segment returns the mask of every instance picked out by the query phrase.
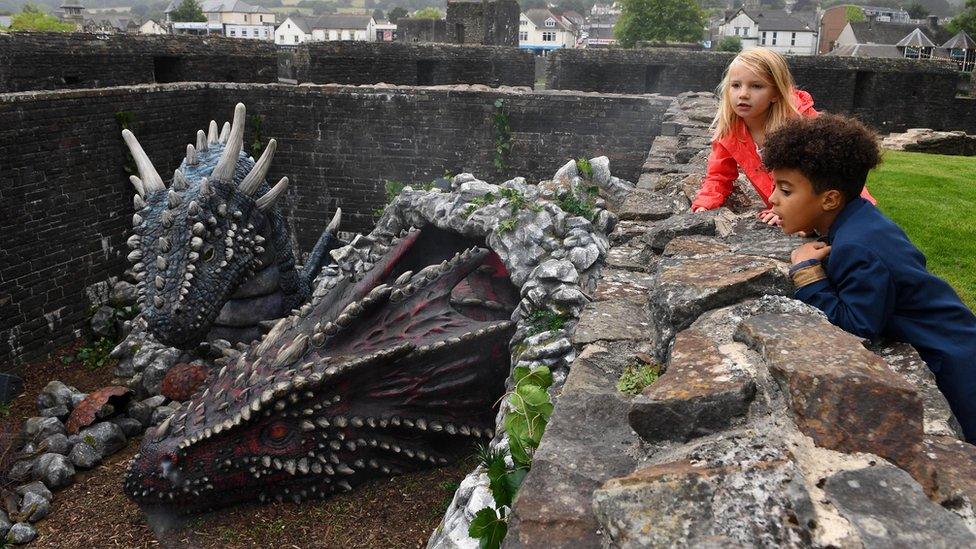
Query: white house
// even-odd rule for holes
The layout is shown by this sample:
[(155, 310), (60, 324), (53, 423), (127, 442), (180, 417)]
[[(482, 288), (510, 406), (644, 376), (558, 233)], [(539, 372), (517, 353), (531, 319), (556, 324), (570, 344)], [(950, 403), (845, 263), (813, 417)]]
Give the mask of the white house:
[(325, 15), (308, 19), (297, 16), (289, 16), (274, 32), (274, 39), (276, 44), (283, 45), (294, 45), (309, 41), (338, 41), (343, 40), (366, 41), (377, 41), (378, 36), (384, 36), (388, 31), (392, 40), (392, 32), (396, 27), (392, 24), (379, 29), (372, 16), (344, 15)]
[[(258, 6), (254, 6), (240, 0), (203, 0), (200, 4), (201, 9), (207, 19), (207, 30), (213, 25), (220, 25), (225, 36), (239, 38), (266, 40), (273, 40), (276, 17), (273, 11)], [(165, 11), (167, 21), (171, 21), (171, 12), (176, 10), (179, 6), (180, 0), (172, 0)]]
[(298, 16), (288, 16), (275, 30), (275, 44), (280, 45), (295, 45), (300, 44), (310, 39), (311, 31), (308, 22), (304, 17)]
[(322, 41), (352, 40), (357, 41), (375, 41), (375, 21), (370, 15), (322, 15), (312, 25), (311, 40)]
[(519, 48), (532, 50), (539, 55), (544, 55), (553, 50), (563, 48), (576, 48), (579, 41), (581, 28), (568, 18), (554, 13), (548, 9), (530, 9), (520, 13), (519, 26)]
[(153, 20), (150, 19), (146, 21), (139, 27), (138, 32), (141, 34), (168, 34), (167, 30)]
[(378, 21), (374, 21), (375, 41), (380, 42), (392, 42), (396, 34), (397, 25), (388, 21), (382, 20)]
[(759, 47), (769, 48), (782, 54), (805, 55), (815, 55), (818, 42), (818, 34), (816, 29), (809, 24), (781, 10), (753, 11), (740, 8), (719, 27), (719, 37), (734, 36), (741, 38), (743, 50)]

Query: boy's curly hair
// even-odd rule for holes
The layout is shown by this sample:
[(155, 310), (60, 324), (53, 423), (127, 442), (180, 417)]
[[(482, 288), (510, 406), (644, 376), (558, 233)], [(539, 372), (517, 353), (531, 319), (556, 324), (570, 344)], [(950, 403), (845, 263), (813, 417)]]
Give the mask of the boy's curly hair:
[(813, 118), (795, 118), (767, 136), (763, 153), (763, 163), (768, 170), (785, 168), (797, 170), (810, 180), (817, 194), (836, 188), (844, 195), (846, 202), (860, 196), (869, 171), (880, 163), (880, 151), (874, 132), (856, 119), (826, 114)]

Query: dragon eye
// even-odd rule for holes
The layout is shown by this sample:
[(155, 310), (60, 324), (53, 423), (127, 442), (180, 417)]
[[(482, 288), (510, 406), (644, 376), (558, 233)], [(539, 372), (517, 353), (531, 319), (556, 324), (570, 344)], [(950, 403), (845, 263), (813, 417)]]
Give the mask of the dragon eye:
[(276, 421), (267, 425), (262, 429), (261, 436), (262, 442), (266, 445), (273, 448), (283, 448), (288, 446), (296, 440), (297, 432), (286, 423), (281, 421)]
[(212, 260), (214, 256), (214, 248), (212, 247), (208, 247), (208, 248), (204, 250), (202, 257), (205, 262), (208, 262)]

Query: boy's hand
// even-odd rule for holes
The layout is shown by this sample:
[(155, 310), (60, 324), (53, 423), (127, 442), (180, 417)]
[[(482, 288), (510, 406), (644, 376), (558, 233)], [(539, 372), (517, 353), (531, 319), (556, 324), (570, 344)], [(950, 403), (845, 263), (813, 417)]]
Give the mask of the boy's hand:
[(795, 249), (791, 254), (791, 262), (795, 264), (808, 259), (814, 259), (821, 261), (829, 255), (831, 247), (823, 242), (816, 241), (809, 242)]
[(757, 216), (761, 221), (769, 225), (781, 226), (782, 222), (779, 216), (773, 213), (771, 209), (767, 209), (759, 212)]

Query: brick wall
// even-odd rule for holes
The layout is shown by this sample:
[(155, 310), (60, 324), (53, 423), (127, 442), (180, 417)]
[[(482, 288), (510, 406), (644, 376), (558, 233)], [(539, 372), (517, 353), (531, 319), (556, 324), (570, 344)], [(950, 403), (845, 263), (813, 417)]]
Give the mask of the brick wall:
[(518, 37), (520, 8), (516, 0), (493, 0), (486, 2), (467, 0), (452, 0), (447, 3), (446, 22), (448, 35), (453, 43), (518, 46)]
[(220, 37), (136, 35), (100, 35), (81, 33), (18, 33), (0, 34), (0, 92), (105, 87), (145, 83), (193, 81), (214, 82), (277, 82), (276, 50), (273, 43), (255, 40), (238, 40)]
[(474, 84), (524, 86), (532, 87), (534, 80), (534, 62), (531, 52), (516, 48), (492, 46), (366, 42), (319, 42), (301, 44), (296, 51), (296, 76), (299, 82), (353, 84), (388, 83), (406, 85)]
[[(883, 132), (902, 131), (910, 127), (927, 127), (936, 129), (976, 131), (976, 100), (956, 98), (960, 75), (953, 68), (931, 61), (915, 61), (904, 59), (867, 59), (813, 56), (795, 56), (787, 59), (798, 86), (812, 93), (818, 109), (855, 115)], [(558, 50), (550, 55), (546, 88), (621, 93), (659, 93), (674, 95), (686, 91), (713, 91), (720, 82), (724, 69), (735, 55), (727, 53), (696, 52), (667, 49), (594, 49), (590, 50)]]
[[(134, 130), (162, 176), (170, 177), (191, 138), (212, 118), (222, 122), (231, 116), (234, 102), (244, 101), (250, 115), (262, 116), (262, 135), (280, 140), (269, 179), (287, 175), (293, 183), (282, 203), (301, 252), (309, 251), (337, 206), (344, 208), (345, 230), (365, 231), (372, 227), (372, 212), (385, 202), (384, 181), (423, 182), (450, 172), (470, 171), (492, 182), (519, 175), (536, 181), (550, 176), (569, 157), (609, 155), (615, 175), (635, 180), (652, 137), (658, 134), (667, 99), (649, 96), (595, 95), (559, 91), (537, 92), (473, 89), (469, 86), (433, 89), (241, 84), (174, 84), (170, 85), (0, 95), (0, 219), (0, 309), (0, 369), (10, 370), (69, 341), (86, 318), (84, 288), (123, 271), (133, 192), (124, 174), (125, 151), (115, 113), (130, 112), (135, 116)], [(496, 174), (493, 165), (496, 129), (491, 120), (500, 98), (512, 131), (512, 148), (505, 171)], [(248, 126), (245, 144), (254, 140), (253, 126)]]

